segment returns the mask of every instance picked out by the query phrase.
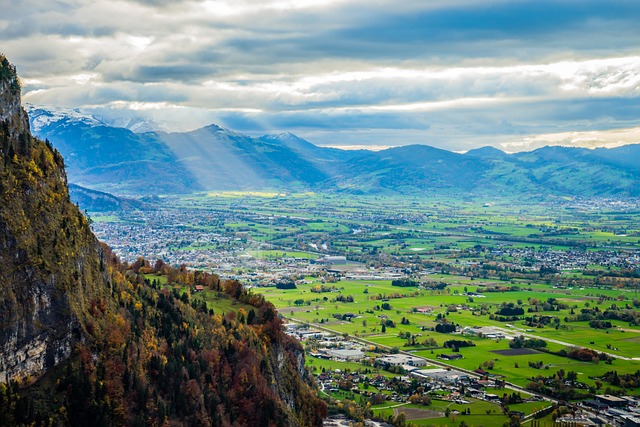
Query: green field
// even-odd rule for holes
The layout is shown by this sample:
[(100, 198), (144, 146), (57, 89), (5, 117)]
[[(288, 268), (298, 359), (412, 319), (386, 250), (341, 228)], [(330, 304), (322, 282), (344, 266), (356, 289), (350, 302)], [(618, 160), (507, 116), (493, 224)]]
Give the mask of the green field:
[[(632, 263), (640, 248), (640, 207), (631, 202), (542, 198), (527, 200), (426, 197), (362, 196), (309, 193), (291, 194), (226, 192), (167, 198), (160, 209), (161, 219), (179, 225), (179, 238), (165, 243), (169, 254), (218, 256), (241, 260), (226, 273), (250, 283), (277, 307), (282, 316), (357, 339), (374, 348), (402, 350), (442, 364), (439, 354), (452, 354), (452, 349), (442, 347), (447, 340), (471, 340), (476, 346), (459, 348), (462, 359), (445, 362), (451, 366), (470, 371), (485, 367), (491, 376), (525, 388), (538, 378), (573, 372), (590, 393), (621, 392), (637, 394), (640, 390), (611, 385), (601, 378), (606, 372), (615, 371), (622, 376), (640, 371), (639, 349), (640, 265)], [(548, 351), (508, 356), (510, 338), (489, 340), (470, 333), (443, 334), (432, 330), (444, 321), (462, 328), (493, 327), (510, 337), (522, 334), (544, 340)], [(500, 413), (486, 413), (488, 402), (473, 402), (471, 415), (458, 415), (455, 420), (442, 417), (414, 418), (415, 425), (448, 425), (464, 421), (468, 425), (502, 425), (508, 418)], [(343, 273), (390, 277), (385, 280), (353, 280), (314, 267), (314, 261), (325, 255), (345, 255), (351, 264)], [(207, 291), (191, 297), (203, 301), (216, 312), (224, 313), (241, 308), (215, 292)], [(144, 221), (139, 213), (96, 216), (94, 220), (115, 227), (139, 226)], [(583, 347), (615, 357), (610, 365), (598, 358), (580, 362), (555, 353)], [(386, 403), (372, 409), (384, 418), (397, 415), (401, 406), (419, 415), (419, 407)], [(341, 363), (307, 357), (307, 365), (314, 373), (335, 369)], [(273, 287), (274, 275), (297, 281), (297, 289), (284, 290)], [(392, 277), (408, 277), (422, 284), (424, 288), (392, 286)], [(594, 313), (631, 314), (624, 319), (599, 317), (608, 325), (590, 325)], [(498, 313), (507, 303), (523, 311), (513, 319), (503, 320)], [(349, 399), (365, 404), (364, 396), (342, 391), (330, 394), (337, 400)], [(435, 413), (444, 411), (442, 401), (426, 408)], [(536, 409), (536, 402), (522, 404), (526, 414)], [(336, 369), (358, 370), (363, 365), (349, 364)], [(164, 285), (166, 277), (148, 276)]]
[[(522, 300), (525, 305), (528, 298), (547, 298), (550, 290), (539, 284), (533, 291), (490, 293), (478, 303), (468, 303), (466, 296), (437, 291), (420, 291), (415, 288), (392, 287), (389, 281), (372, 281), (356, 282), (342, 281), (332, 284), (338, 291), (319, 294), (310, 291), (316, 284), (301, 285), (295, 290), (277, 290), (273, 288), (265, 288), (260, 290), (274, 303), (282, 314), (291, 318), (362, 338), (377, 344), (409, 350), (414, 348), (405, 346), (407, 340), (398, 336), (407, 332), (417, 336), (418, 342), (432, 337), (441, 345), (446, 340), (456, 337), (432, 331), (421, 331), (422, 327), (431, 328), (435, 326), (437, 314), (446, 315), (448, 320), (461, 326), (495, 326), (513, 334), (524, 333), (565, 342), (569, 345), (590, 347), (602, 351), (629, 358), (637, 357), (637, 346), (640, 341), (640, 328), (626, 325), (625, 330), (614, 328), (606, 331), (589, 328), (584, 322), (570, 322), (568, 331), (549, 326), (532, 330), (521, 322), (513, 322), (513, 328), (506, 327), (504, 322), (492, 320), (488, 316), (474, 315), (472, 310), (481, 304), (494, 311), (503, 302)], [(580, 372), (580, 380), (590, 384), (594, 381), (587, 378), (614, 367), (621, 373), (634, 372), (640, 368), (640, 360), (615, 360), (613, 365), (586, 363), (548, 354), (541, 353), (535, 356), (512, 356), (500, 359), (495, 365), (495, 374), (502, 375), (519, 385), (525, 385), (530, 377), (539, 374), (539, 370), (528, 368), (528, 361), (541, 360), (552, 369), (562, 369)], [(477, 347), (461, 349), (464, 359), (451, 363), (467, 369), (476, 369), (484, 361), (497, 358), (491, 351), (509, 349), (508, 340), (496, 341), (466, 336), (476, 343)], [(397, 324), (382, 333), (379, 316), (386, 316)], [(357, 316), (350, 321), (336, 319), (333, 315), (351, 313)], [(334, 301), (341, 295), (354, 296), (353, 304)], [(448, 306), (464, 304), (469, 308), (447, 313)], [(391, 305), (391, 310), (377, 309), (383, 299)], [(413, 308), (428, 308), (432, 310), (429, 314), (414, 313)], [(570, 309), (553, 312), (559, 318), (569, 314)], [(559, 349), (567, 346), (550, 343), (548, 348)], [(435, 357), (428, 352), (418, 352), (422, 357)], [(558, 301), (566, 301), (559, 294), (553, 294)], [(400, 298), (383, 298), (393, 294), (397, 294)], [(298, 305), (292, 304), (297, 300), (303, 300), (304, 304)], [(409, 324), (401, 324), (402, 318), (408, 319)], [(572, 302), (576, 298), (573, 294), (567, 301)], [(611, 344), (615, 351), (607, 348), (606, 344)], [(517, 369), (512, 366), (517, 362), (521, 366)], [(465, 287), (453, 285), (453, 290)]]

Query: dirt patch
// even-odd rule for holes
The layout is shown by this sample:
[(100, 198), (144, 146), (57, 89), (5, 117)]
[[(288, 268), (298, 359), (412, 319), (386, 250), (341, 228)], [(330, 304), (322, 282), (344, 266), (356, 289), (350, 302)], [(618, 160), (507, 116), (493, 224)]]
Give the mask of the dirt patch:
[(416, 311), (417, 309), (419, 313), (421, 311), (427, 312), (429, 312), (442, 308), (439, 306), (427, 306), (429, 305), (425, 306), (416, 307)]
[(562, 302), (582, 302), (586, 300), (593, 300), (597, 299), (597, 297), (585, 296), (573, 296), (570, 298), (562, 298)]
[(283, 308), (279, 311), (286, 312), (292, 312), (290, 311), (297, 312), (316, 312), (315, 308), (313, 308), (309, 306), (303, 305), (305, 306), (292, 306)]
[(491, 352), (504, 356), (515, 356), (526, 355), (536, 354), (540, 353), (536, 350), (528, 348), (515, 348), (517, 349), (496, 350), (492, 350)]
[(444, 417), (444, 413), (436, 411), (430, 410), (426, 410), (411, 408), (405, 408), (399, 407), (394, 409), (394, 416), (404, 413), (407, 421), (424, 419), (435, 418), (439, 418)]

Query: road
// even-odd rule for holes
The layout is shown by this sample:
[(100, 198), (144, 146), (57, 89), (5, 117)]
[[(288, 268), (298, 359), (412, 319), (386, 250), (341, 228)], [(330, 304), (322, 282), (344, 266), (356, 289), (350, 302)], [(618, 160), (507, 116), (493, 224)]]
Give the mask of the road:
[(525, 332), (522, 332), (522, 330), (517, 328), (511, 329), (496, 327), (496, 329), (501, 331), (509, 335), (515, 335), (516, 330), (518, 335), (522, 335), (526, 337), (531, 338), (539, 339), (568, 347), (579, 347), (584, 348), (606, 354), (614, 358), (623, 360), (632, 361), (639, 361), (640, 357), (631, 358), (612, 353), (601, 351), (601, 350), (583, 346), (565, 342), (563, 341), (541, 336), (536, 335)]
[[(530, 390), (509, 382), (503, 381), (505, 388), (515, 391), (522, 392), (539, 397), (556, 405), (560, 402), (556, 399)], [(473, 371), (467, 370), (438, 360), (428, 359), (424, 358), (430, 364), (446, 368), (469, 375), (470, 377), (481, 378), (482, 376)], [(304, 324), (308, 324), (317, 329), (337, 335), (343, 335), (343, 333), (326, 327), (321, 325), (286, 316), (282, 316), (286, 319), (295, 323)], [(390, 350), (392, 347), (373, 342), (363, 338), (349, 335), (349, 339), (366, 344), (371, 345)], [(604, 421), (598, 414), (586, 408), (579, 408), (592, 416)], [(399, 353), (417, 357), (409, 351), (399, 350)], [(530, 420), (534, 414), (531, 414), (523, 420)], [(531, 335), (530, 337), (545, 339), (547, 338), (536, 337)]]

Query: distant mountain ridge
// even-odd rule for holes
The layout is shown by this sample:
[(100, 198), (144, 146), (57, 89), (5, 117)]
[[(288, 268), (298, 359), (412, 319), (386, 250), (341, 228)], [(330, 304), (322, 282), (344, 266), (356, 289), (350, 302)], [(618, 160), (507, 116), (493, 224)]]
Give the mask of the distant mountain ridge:
[(528, 152), (508, 154), (493, 147), (483, 147), (461, 154), (424, 145), (401, 146), (379, 151), (352, 151), (320, 147), (290, 133), (252, 137), (213, 124), (190, 132), (152, 132), (136, 133), (128, 129), (111, 126), (97, 119), (73, 111), (69, 114), (32, 107), (32, 126), (39, 137), (49, 140), (65, 156), (70, 181), (86, 187), (121, 194), (145, 194), (184, 193), (207, 190), (248, 190), (275, 189), (287, 191), (305, 190), (350, 192), (364, 194), (393, 193), (408, 194), (459, 193), (524, 195), (529, 194), (585, 196), (639, 196), (640, 189), (640, 148), (638, 144), (609, 149), (604, 148), (592, 149), (551, 146)]
[(90, 189), (74, 184), (69, 184), (69, 194), (71, 201), (77, 205), (83, 210), (87, 210), (93, 212), (100, 212), (126, 210), (134, 210), (143, 209), (148, 206), (139, 200), (126, 198), (117, 197), (111, 194)]

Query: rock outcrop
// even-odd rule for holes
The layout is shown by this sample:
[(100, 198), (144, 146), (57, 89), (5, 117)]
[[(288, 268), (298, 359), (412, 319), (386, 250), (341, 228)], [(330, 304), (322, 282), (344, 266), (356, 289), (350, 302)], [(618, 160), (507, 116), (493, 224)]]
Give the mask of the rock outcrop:
[(82, 338), (82, 314), (85, 309), (87, 298), (103, 293), (107, 286), (108, 281), (99, 243), (93, 235), (85, 218), (69, 198), (63, 159), (50, 145), (31, 136), (27, 114), (21, 107), (20, 86), (15, 70), (4, 57), (0, 55), (0, 382), (37, 377), (70, 355), (73, 342)]

